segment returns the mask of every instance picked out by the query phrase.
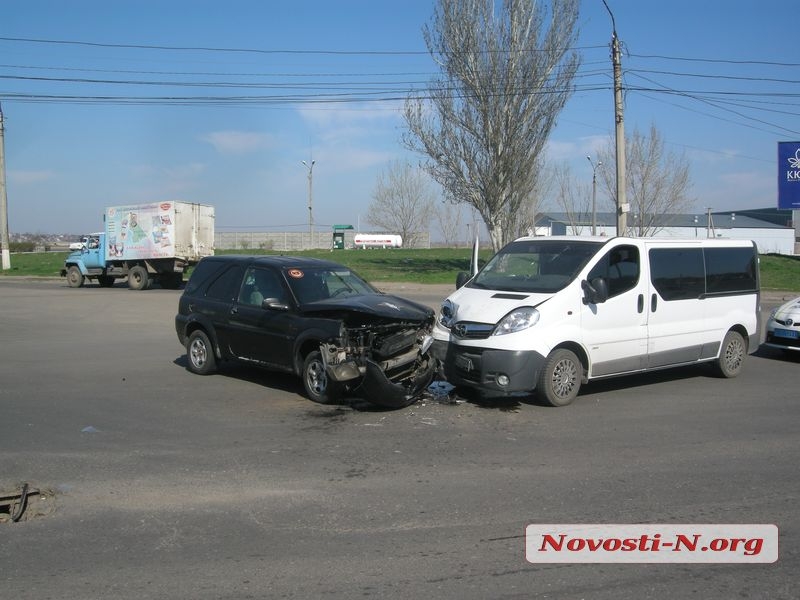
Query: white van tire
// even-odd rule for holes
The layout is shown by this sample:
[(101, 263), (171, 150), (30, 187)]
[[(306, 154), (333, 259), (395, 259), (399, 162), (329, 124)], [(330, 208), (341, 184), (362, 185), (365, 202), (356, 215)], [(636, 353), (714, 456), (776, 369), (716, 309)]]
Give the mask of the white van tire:
[(743, 336), (737, 332), (732, 330), (728, 332), (723, 340), (721, 350), (715, 365), (718, 375), (725, 378), (732, 378), (737, 376), (741, 370), (747, 353), (747, 349)]
[(561, 348), (554, 351), (548, 356), (539, 374), (536, 390), (538, 398), (555, 407), (570, 405), (577, 396), (583, 377), (583, 366), (576, 354), (569, 350)]

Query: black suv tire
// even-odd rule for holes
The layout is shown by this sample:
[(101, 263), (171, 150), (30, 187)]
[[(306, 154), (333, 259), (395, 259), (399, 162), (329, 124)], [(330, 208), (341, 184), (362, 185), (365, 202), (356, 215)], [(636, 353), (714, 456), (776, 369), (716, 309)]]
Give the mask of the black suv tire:
[(186, 344), (186, 348), (188, 368), (191, 372), (202, 375), (212, 374), (216, 369), (216, 360), (213, 347), (207, 334), (203, 331), (198, 329), (192, 332), (188, 338)]
[(320, 351), (312, 351), (306, 357), (303, 364), (302, 377), (304, 388), (309, 399), (320, 404), (330, 404), (335, 403), (338, 397), (336, 384), (328, 378)]

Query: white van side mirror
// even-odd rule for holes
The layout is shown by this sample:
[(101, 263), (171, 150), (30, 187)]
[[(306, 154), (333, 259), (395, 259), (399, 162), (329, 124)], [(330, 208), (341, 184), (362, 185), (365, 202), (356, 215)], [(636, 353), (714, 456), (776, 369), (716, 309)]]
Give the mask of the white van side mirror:
[(471, 277), (469, 273), (465, 272), (458, 272), (456, 280), (456, 289), (461, 288), (465, 283), (469, 281)]
[(597, 277), (590, 282), (586, 280), (581, 281), (581, 286), (584, 291), (584, 304), (599, 304), (604, 302), (609, 298), (608, 284), (605, 278)]

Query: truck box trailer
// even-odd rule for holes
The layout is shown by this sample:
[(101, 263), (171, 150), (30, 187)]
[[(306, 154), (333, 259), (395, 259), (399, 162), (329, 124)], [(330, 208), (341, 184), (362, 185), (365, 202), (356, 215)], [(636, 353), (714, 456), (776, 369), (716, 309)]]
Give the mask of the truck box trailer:
[(82, 287), (87, 279), (97, 280), (101, 287), (109, 287), (119, 278), (127, 277), (129, 288), (139, 290), (146, 289), (155, 281), (165, 288), (179, 288), (185, 270), (202, 258), (214, 254), (214, 206), (178, 201), (166, 201), (153, 203), (107, 207), (104, 216), (105, 226), (102, 232), (88, 237), (86, 245), (67, 256), (61, 275), (66, 277), (70, 287)]

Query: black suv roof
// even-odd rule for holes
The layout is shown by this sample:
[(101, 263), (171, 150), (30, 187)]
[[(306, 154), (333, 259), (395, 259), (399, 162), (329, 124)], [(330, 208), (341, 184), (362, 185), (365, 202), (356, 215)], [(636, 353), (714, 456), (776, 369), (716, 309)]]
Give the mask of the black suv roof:
[(301, 268), (336, 268), (340, 269), (344, 266), (335, 262), (321, 259), (302, 257), (279, 255), (218, 255), (204, 258), (203, 261), (226, 262), (245, 264), (256, 264), (288, 268), (296, 267)]

